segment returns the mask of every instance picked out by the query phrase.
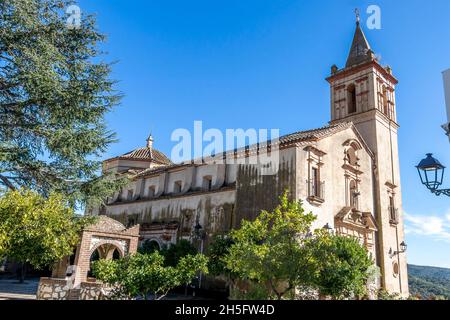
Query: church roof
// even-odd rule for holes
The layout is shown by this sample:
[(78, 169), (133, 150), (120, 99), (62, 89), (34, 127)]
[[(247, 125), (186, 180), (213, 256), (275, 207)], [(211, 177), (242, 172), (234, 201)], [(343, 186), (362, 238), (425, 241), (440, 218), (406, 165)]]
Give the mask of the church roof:
[(171, 164), (171, 162), (169, 158), (163, 153), (156, 149), (149, 147), (141, 147), (126, 153), (125, 154), (120, 156), (120, 158), (125, 159), (138, 160), (142, 160), (146, 161), (149, 160), (157, 162), (161, 164), (165, 164), (166, 165)]
[[(365, 142), (364, 142), (354, 126), (352, 122), (342, 122), (334, 124), (328, 125), (323, 127), (309, 130), (301, 131), (296, 132), (279, 137), (278, 144), (281, 146), (285, 146), (289, 145), (293, 143), (305, 141), (317, 141), (349, 128), (353, 128), (362, 142), (365, 147)], [(197, 162), (194, 159), (184, 163), (172, 164), (155, 168), (149, 168), (142, 171), (137, 174), (136, 177), (140, 177), (149, 174), (153, 174), (165, 171), (169, 169), (177, 168), (192, 165)], [(259, 147), (257, 145), (253, 145), (235, 150), (238, 152), (244, 152), (245, 149), (250, 149)], [(232, 152), (233, 154), (234, 150), (230, 150), (223, 153), (224, 158), (227, 153)], [(366, 148), (368, 151), (370, 154), (370, 149)]]
[(122, 155), (109, 159), (104, 161), (107, 162), (117, 160), (125, 160), (142, 161), (146, 161), (154, 163), (165, 166), (172, 164), (171, 160), (163, 153), (157, 149), (153, 148), (153, 139), (150, 135), (147, 141), (147, 145), (144, 147), (140, 147), (136, 149), (130, 151)]
[(346, 68), (354, 66), (366, 62), (371, 61), (375, 58), (363, 31), (360, 26), (360, 22), (358, 20), (356, 23), (356, 28), (351, 47), (347, 60), (346, 64)]
[(300, 131), (286, 135), (280, 137), (280, 144), (284, 144), (296, 141), (300, 141), (319, 140), (326, 137), (331, 135), (337, 132), (351, 127), (354, 124), (351, 122), (342, 122), (340, 123), (334, 124), (310, 130)]

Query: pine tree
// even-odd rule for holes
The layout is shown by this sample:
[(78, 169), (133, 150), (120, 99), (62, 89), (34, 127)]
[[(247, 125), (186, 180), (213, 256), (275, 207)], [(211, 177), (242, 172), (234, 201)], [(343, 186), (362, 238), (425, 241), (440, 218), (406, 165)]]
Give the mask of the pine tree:
[(11, 190), (21, 187), (33, 189), (44, 195), (54, 191), (64, 194), (75, 203), (98, 202), (123, 182), (104, 176), (99, 176), (101, 165), (99, 157), (115, 139), (114, 133), (108, 130), (105, 121), (105, 114), (120, 102), (121, 95), (115, 89), (115, 81), (110, 79), (111, 65), (102, 60), (103, 52), (98, 49), (106, 37), (97, 30), (94, 16), (81, 14), (79, 24), (64, 12), (73, 2), (64, 0), (0, 0), (0, 185)]

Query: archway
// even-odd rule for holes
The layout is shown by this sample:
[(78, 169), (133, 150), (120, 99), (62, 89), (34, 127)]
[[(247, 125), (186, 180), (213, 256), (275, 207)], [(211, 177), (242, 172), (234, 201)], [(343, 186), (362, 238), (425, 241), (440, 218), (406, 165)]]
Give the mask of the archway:
[(141, 246), (141, 251), (148, 254), (152, 253), (156, 251), (160, 251), (161, 250), (161, 246), (159, 242), (157, 240), (153, 239), (148, 239), (144, 241)]
[(92, 249), (89, 262), (89, 269), (87, 275), (88, 277), (93, 278), (94, 276), (92, 272), (92, 264), (96, 261), (103, 259), (108, 260), (116, 260), (122, 258), (124, 254), (121, 248), (112, 243), (108, 242), (104, 242), (99, 244)]

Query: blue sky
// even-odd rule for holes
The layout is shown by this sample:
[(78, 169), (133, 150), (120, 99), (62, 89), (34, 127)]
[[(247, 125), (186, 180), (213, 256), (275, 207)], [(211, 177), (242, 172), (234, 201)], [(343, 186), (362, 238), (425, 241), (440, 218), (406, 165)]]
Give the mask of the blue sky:
[[(450, 67), (450, 0), (417, 1), (365, 1), (347, 0), (337, 1), (193, 0), (143, 0), (137, 1), (101, 0), (80, 0), (78, 4), (83, 12), (97, 14), (99, 29), (109, 36), (104, 48), (108, 52), (107, 61), (119, 61), (114, 67), (113, 77), (119, 81), (118, 89), (125, 94), (122, 104), (107, 117), (109, 127), (116, 132), (120, 141), (110, 147), (105, 158), (121, 154), (145, 144), (145, 139), (151, 129), (155, 140), (155, 147), (169, 155), (175, 143), (170, 141), (171, 132), (178, 128), (192, 129), (194, 120), (202, 120), (204, 128), (279, 128), (281, 134), (323, 126), (329, 121), (329, 87), (324, 78), (328, 76), (332, 64), (343, 67), (349, 50), (355, 26), (354, 7), (360, 7), (362, 22), (367, 19), (366, 8), (373, 3), (381, 8), (381, 30), (369, 30), (364, 25), (364, 30), (373, 50), (381, 56), (381, 63), (390, 65), (400, 82), (397, 88), (397, 105), (403, 201), (407, 227), (408, 259), (410, 263), (450, 267), (450, 199), (444, 196), (436, 197), (420, 185), (415, 166), (426, 152), (433, 152), (442, 163), (450, 165), (450, 144), (440, 127), (446, 120), (441, 72)], [(450, 175), (446, 177), (450, 188)]]

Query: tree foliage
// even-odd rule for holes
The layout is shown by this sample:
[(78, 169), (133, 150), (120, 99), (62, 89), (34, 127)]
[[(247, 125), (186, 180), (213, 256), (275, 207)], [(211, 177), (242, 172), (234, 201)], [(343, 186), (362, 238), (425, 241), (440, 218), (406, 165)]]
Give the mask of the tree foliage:
[(114, 89), (115, 82), (109, 78), (111, 65), (102, 61), (102, 52), (97, 48), (106, 38), (96, 29), (94, 16), (82, 15), (79, 28), (69, 28), (64, 11), (72, 1), (60, 0), (1, 0), (0, 5), (0, 184), (11, 190), (20, 187), (27, 187), (46, 195), (55, 190), (70, 197), (72, 201), (98, 201), (125, 182), (105, 177), (97, 178), (101, 164), (97, 159), (115, 139), (113, 133), (107, 130), (104, 117), (120, 100), (120, 96)]
[(450, 269), (446, 268), (412, 265), (408, 264), (408, 272), (409, 288), (410, 294), (423, 299), (433, 299), (438, 296), (441, 296), (450, 299)]
[(369, 269), (373, 264), (366, 249), (360, 244), (356, 238), (350, 237), (345, 237), (334, 235), (322, 234), (321, 236), (313, 238), (305, 243), (304, 250), (305, 254), (309, 255), (310, 270), (313, 272), (312, 283), (313, 287), (318, 289), (322, 296), (329, 296), (338, 299), (363, 297), (366, 293), (366, 287), (369, 274), (368, 273)]
[(232, 243), (223, 257), (218, 261), (223, 261), (228, 270), (236, 274), (239, 279), (249, 280), (251, 288), (257, 288), (259, 293), (264, 286), (268, 290), (267, 296), (279, 299), (295, 296), (295, 289), (306, 290), (315, 289), (322, 295), (330, 296), (336, 299), (361, 296), (365, 293), (366, 284), (369, 276), (367, 271), (372, 264), (367, 251), (356, 239), (332, 235), (321, 228), (310, 233), (312, 224), (316, 218), (312, 213), (305, 213), (301, 201), (289, 201), (286, 192), (280, 199), (280, 203), (272, 212), (264, 211), (253, 221), (243, 221), (240, 229), (231, 232)]
[(233, 241), (230, 236), (226, 235), (215, 235), (212, 240), (208, 248), (207, 252), (208, 260), (208, 268), (211, 275), (218, 276), (224, 276), (233, 278), (235, 277), (230, 271), (227, 267), (224, 257), (229, 254), (229, 250), (233, 243)]
[(230, 247), (229, 252), (224, 259), (228, 269), (237, 274), (240, 278), (263, 283), (268, 283), (272, 292), (279, 300), (286, 294), (301, 284), (309, 282), (309, 272), (304, 272), (307, 265), (302, 248), (302, 243), (315, 217), (312, 213), (305, 213), (300, 202), (290, 201), (286, 192), (280, 199), (280, 203), (272, 212), (264, 211), (253, 221), (243, 221), (240, 229), (231, 232), (231, 237), (234, 243)]
[(28, 263), (39, 269), (46, 266), (51, 266), (65, 256), (71, 255), (79, 240), (79, 233), (85, 225), (93, 222), (93, 218), (87, 218), (76, 216), (62, 195), (52, 193), (47, 199), (32, 191), (21, 191), (17, 190), (8, 192), (0, 198), (0, 256), (7, 257), (18, 262)]
[(166, 296), (170, 290), (183, 284), (189, 284), (199, 271), (207, 274), (207, 259), (204, 255), (198, 254), (194, 256), (191, 255), (183, 256), (175, 267), (165, 265), (165, 258), (157, 251), (150, 254), (144, 254), (138, 253), (116, 260), (100, 260), (93, 263), (92, 269), (95, 277), (99, 280), (116, 287), (118, 296), (129, 298), (140, 298), (159, 300)]
[(182, 258), (189, 255), (194, 256), (198, 252), (196, 248), (192, 245), (192, 243), (185, 239), (181, 239), (176, 243), (162, 248), (161, 253), (165, 258), (165, 266), (176, 266), (180, 262)]

